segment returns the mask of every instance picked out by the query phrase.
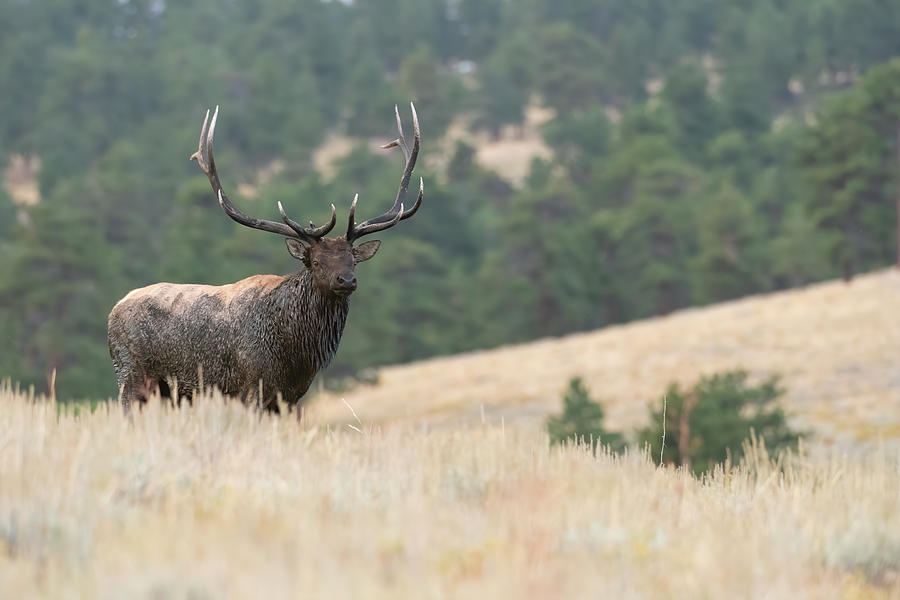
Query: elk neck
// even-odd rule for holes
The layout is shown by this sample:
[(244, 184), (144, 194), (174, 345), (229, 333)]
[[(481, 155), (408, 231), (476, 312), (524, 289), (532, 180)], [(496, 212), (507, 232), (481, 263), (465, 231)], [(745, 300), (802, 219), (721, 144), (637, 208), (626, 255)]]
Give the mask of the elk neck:
[(272, 291), (270, 323), (275, 326), (283, 361), (298, 368), (312, 368), (315, 372), (327, 366), (337, 350), (344, 328), (349, 309), (348, 298), (322, 292), (314, 283), (310, 272), (304, 269), (297, 273), (286, 276), (282, 284)]

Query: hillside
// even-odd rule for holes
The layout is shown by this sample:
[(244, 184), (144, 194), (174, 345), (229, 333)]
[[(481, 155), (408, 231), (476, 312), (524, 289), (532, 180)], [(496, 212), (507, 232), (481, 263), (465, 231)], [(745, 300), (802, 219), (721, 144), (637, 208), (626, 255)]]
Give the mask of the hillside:
[(900, 477), (894, 457), (879, 452), (858, 460), (801, 458), (776, 467), (756, 448), (745, 465), (702, 481), (683, 470), (656, 467), (643, 456), (595, 456), (584, 447), (551, 448), (540, 432), (484, 427), (425, 433), (420, 427), (363, 427), (361, 431), (324, 431), (205, 397), (190, 410), (169, 410), (154, 402), (130, 422), (115, 405), (78, 413), (0, 386), (0, 598), (523, 598), (735, 598), (805, 599), (896, 598), (900, 590), (900, 517), (895, 504)]
[[(658, 400), (670, 381), (690, 383), (703, 374), (740, 367), (759, 377), (778, 372), (787, 390), (785, 401), (795, 423), (815, 431), (818, 441), (828, 444), (900, 437), (900, 271), (886, 270), (858, 277), (849, 283), (836, 281), (679, 312), (667, 316), (560, 338), (384, 368), (378, 372), (378, 385), (361, 386), (343, 395), (364, 422), (423, 421), (440, 427), (478, 421), (483, 411), (486, 419), (512, 426), (539, 427), (546, 415), (559, 409), (561, 392), (570, 376), (582, 376), (594, 397), (604, 402), (610, 426), (628, 428), (644, 423), (649, 402)], [(328, 420), (351, 417), (339, 397), (326, 395), (311, 406), (313, 418)]]

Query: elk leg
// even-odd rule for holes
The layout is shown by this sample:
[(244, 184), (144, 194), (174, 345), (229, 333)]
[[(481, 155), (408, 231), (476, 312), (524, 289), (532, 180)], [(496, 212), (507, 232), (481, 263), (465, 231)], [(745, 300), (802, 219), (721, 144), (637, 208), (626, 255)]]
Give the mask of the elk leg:
[(276, 394), (264, 394), (261, 398), (257, 397), (257, 401), (256, 406), (258, 410), (267, 412), (268, 413), (280, 414), (280, 409), (278, 405)]
[(172, 397), (171, 389), (168, 381), (164, 378), (160, 378), (156, 384), (159, 392), (160, 398), (164, 405), (168, 402), (170, 406), (174, 407), (174, 400)]
[(123, 410), (126, 415), (130, 414), (132, 405), (136, 403), (140, 406), (147, 402), (147, 398), (149, 395), (149, 389), (143, 377), (137, 377), (132, 376), (124, 378), (125, 380), (120, 386), (120, 396)]

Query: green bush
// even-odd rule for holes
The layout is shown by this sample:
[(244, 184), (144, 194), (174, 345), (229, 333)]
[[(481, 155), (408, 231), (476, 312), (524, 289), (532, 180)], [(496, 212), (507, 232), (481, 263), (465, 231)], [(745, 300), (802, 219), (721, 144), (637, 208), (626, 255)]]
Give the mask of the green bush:
[(589, 394), (580, 377), (571, 378), (563, 399), (563, 414), (549, 417), (546, 422), (546, 427), (550, 438), (551, 444), (580, 443), (590, 444), (593, 450), (600, 444), (610, 447), (611, 451), (618, 451), (624, 449), (625, 443), (621, 434), (606, 431), (603, 427), (604, 412), (602, 406), (590, 398)]
[[(735, 462), (743, 456), (743, 443), (753, 434), (764, 441), (768, 450), (776, 452), (795, 445), (801, 435), (787, 425), (785, 414), (776, 401), (784, 393), (774, 376), (755, 386), (747, 385), (747, 372), (731, 371), (702, 378), (692, 389), (682, 391), (677, 384), (670, 384), (665, 397), (665, 446), (662, 457), (666, 463), (689, 467), (698, 474), (711, 469), (715, 464), (724, 462), (729, 456)], [(659, 456), (662, 442), (663, 398), (659, 398), (651, 418), (651, 425), (637, 433), (642, 444), (649, 444), (652, 456)]]

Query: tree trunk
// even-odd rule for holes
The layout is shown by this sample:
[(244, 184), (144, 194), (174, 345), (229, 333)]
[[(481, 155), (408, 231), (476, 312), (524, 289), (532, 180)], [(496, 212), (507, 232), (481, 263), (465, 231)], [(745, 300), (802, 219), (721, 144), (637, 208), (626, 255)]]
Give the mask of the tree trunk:
[(857, 237), (852, 224), (849, 220), (853, 217), (848, 217), (848, 221), (844, 223), (844, 238), (846, 246), (843, 249), (841, 260), (842, 276), (844, 281), (849, 283), (855, 274), (855, 265), (854, 256), (856, 252), (857, 245), (855, 237)]
[(696, 405), (697, 399), (694, 393), (689, 393), (684, 399), (679, 416), (677, 446), (680, 465), (690, 469), (692, 465), (690, 416), (692, 411)]

